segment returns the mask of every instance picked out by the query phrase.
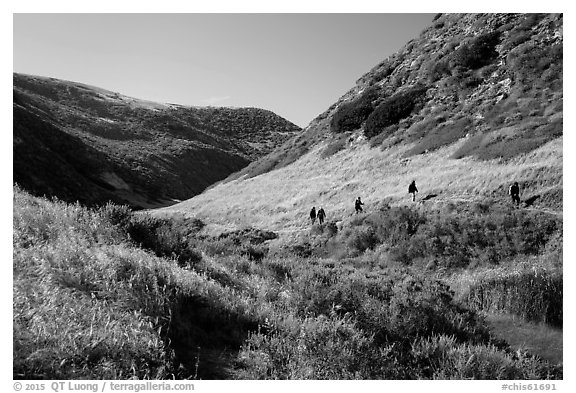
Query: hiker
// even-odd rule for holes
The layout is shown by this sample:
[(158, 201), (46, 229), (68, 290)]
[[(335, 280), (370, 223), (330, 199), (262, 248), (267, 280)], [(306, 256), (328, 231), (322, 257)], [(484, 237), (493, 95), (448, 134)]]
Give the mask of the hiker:
[(417, 186), (416, 188), (415, 180), (413, 180), (409, 186), (408, 193), (411, 194), (412, 194), (412, 200), (414, 203), (415, 199), (415, 196), (418, 191)]
[(310, 212), (310, 218), (313, 226), (314, 222), (315, 224), (316, 216), (316, 212), (315, 207), (313, 207)]
[(510, 186), (509, 190), (509, 194), (511, 197), (513, 205), (514, 203), (517, 205), (521, 204), (520, 203), (520, 199), (519, 194), (520, 193), (519, 186), (517, 182), (514, 182), (514, 184)]
[(360, 197), (359, 196), (355, 202), (355, 208), (356, 214), (363, 211), (362, 207), (361, 207), (363, 204)]
[(319, 220), (319, 224), (322, 225), (324, 221), (325, 216), (326, 216), (325, 212), (323, 208), (320, 208), (317, 214), (318, 220)]

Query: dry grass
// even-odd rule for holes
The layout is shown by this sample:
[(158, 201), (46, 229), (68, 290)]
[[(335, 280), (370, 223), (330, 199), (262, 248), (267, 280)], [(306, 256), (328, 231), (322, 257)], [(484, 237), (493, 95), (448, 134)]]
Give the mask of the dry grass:
[(407, 187), (411, 180), (415, 179), (422, 197), (428, 194), (439, 194), (433, 201), (472, 200), (480, 201), (487, 197), (495, 195), (500, 199), (507, 201), (507, 185), (514, 181), (530, 183), (530, 189), (523, 190), (523, 195), (544, 193), (548, 190), (562, 187), (562, 138), (558, 138), (527, 154), (505, 162), (497, 160), (481, 161), (468, 157), (456, 160), (450, 158), (465, 140), (433, 152), (406, 159), (402, 157), (412, 145), (393, 147), (385, 150), (373, 149), (361, 137), (349, 144), (348, 148), (327, 158), (322, 158), (323, 143), (291, 165), (247, 180), (240, 179), (219, 185), (187, 201), (153, 212), (160, 215), (180, 212), (198, 217), (207, 222), (209, 229), (215, 232), (249, 226), (287, 232), (302, 230), (308, 226), (307, 213), (312, 206), (325, 208), (329, 221), (347, 220), (354, 213), (353, 202), (360, 195), (367, 211), (372, 211), (384, 203), (396, 205), (410, 204)]

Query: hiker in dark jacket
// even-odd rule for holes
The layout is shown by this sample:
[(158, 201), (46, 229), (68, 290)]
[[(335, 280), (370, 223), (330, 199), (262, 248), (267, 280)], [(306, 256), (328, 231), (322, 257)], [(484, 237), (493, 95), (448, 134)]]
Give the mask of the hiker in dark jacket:
[(314, 222), (315, 224), (316, 216), (316, 212), (315, 207), (313, 207), (310, 212), (310, 218), (313, 226)]
[(326, 216), (325, 212), (323, 208), (320, 208), (317, 214), (318, 219), (320, 224), (322, 225), (324, 221), (325, 216)]
[(360, 197), (359, 196), (355, 202), (355, 208), (356, 214), (363, 211), (362, 207), (361, 207), (363, 204)]
[(519, 186), (517, 182), (514, 183), (514, 184), (510, 186), (509, 190), (509, 194), (511, 197), (513, 205), (514, 204), (518, 205), (520, 204), (520, 200), (519, 193), (520, 193)]
[(411, 194), (412, 194), (412, 200), (414, 203), (415, 199), (415, 196), (418, 191), (418, 190), (416, 186), (415, 180), (413, 180), (409, 186), (408, 193)]

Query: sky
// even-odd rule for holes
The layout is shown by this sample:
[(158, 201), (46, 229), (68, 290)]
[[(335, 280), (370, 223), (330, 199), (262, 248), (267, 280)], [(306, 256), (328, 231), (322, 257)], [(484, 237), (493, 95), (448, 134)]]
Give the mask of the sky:
[(52, 77), (88, 84), (140, 99), (194, 106), (256, 107), (270, 110), (300, 126), (304, 127), (355, 85), (356, 80), (381, 61), (400, 49), (432, 22), (433, 14), (404, 13), (272, 14), (252, 13), (232, 14), (164, 13), (130, 14), (78, 13), (42, 14), (14, 13), (13, 18), (13, 72)]

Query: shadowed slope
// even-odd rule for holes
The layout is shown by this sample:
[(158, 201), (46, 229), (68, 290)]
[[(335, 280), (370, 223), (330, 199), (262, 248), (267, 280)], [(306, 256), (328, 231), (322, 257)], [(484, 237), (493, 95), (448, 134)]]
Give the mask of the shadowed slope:
[[(26, 189), (40, 195), (54, 196), (73, 202), (78, 199), (87, 204), (100, 204), (112, 199), (140, 207), (163, 206), (199, 193), (207, 187), (245, 166), (250, 162), (266, 153), (300, 130), (297, 126), (268, 111), (254, 108), (198, 108), (144, 101), (86, 85), (56, 79), (14, 74), (14, 180)], [(74, 146), (57, 143), (65, 139), (72, 141)]]

